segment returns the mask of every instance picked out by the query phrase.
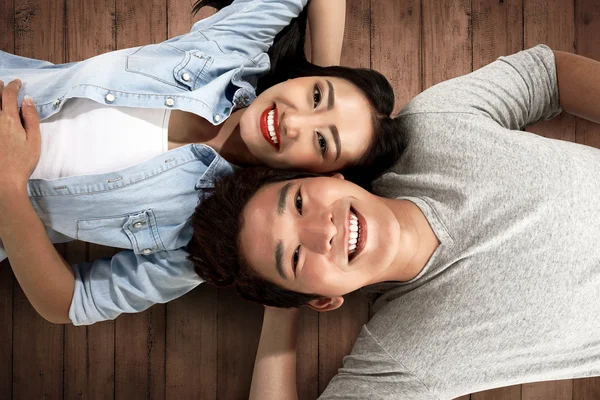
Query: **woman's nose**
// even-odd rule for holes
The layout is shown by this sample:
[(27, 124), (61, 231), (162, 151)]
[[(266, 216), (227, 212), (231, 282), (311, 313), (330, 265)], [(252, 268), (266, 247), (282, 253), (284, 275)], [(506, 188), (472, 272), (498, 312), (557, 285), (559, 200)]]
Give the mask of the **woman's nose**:
[(284, 135), (291, 139), (296, 139), (300, 135), (303, 130), (312, 130), (312, 122), (310, 115), (296, 111), (287, 110), (284, 114), (281, 123), (284, 129)]
[(301, 240), (308, 249), (321, 254), (325, 254), (329, 252), (331, 248), (332, 241), (337, 233), (337, 229), (333, 222), (331, 213), (327, 212), (319, 215), (308, 216), (303, 219), (301, 229)]

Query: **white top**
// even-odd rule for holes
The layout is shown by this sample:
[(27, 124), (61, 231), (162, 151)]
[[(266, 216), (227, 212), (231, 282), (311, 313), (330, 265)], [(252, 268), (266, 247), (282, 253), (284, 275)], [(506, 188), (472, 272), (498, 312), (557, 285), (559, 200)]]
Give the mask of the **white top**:
[(168, 126), (170, 110), (108, 106), (86, 99), (73, 99), (64, 104), (61, 112), (41, 122), (42, 149), (40, 159), (30, 179), (52, 179), (71, 176), (95, 174), (112, 172), (132, 166), (148, 160), (159, 154), (168, 151)]

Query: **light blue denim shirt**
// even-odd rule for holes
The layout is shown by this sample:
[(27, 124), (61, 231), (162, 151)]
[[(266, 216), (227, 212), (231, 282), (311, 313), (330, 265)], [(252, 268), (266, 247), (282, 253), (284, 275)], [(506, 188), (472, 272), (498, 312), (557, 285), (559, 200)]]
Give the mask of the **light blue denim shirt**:
[[(75, 265), (75, 290), (69, 314), (74, 325), (83, 325), (115, 318), (123, 312), (140, 312), (157, 303), (164, 303), (184, 294), (202, 282), (186, 258), (185, 247), (191, 238), (192, 230), (190, 220), (202, 190), (211, 186), (214, 178), (232, 173), (233, 168), (212, 149), (202, 145), (188, 145), (167, 152), (139, 165), (113, 173), (29, 181), (30, 198), (53, 243), (76, 239), (126, 249), (111, 258)], [(0, 52), (0, 80), (7, 82), (15, 78), (23, 80), (18, 102), (26, 95), (32, 96), (42, 120), (58, 112), (69, 98), (87, 98), (108, 105), (182, 110), (198, 114), (216, 125), (228, 118), (234, 107), (245, 107), (254, 100), (257, 78), (271, 68), (267, 52), (275, 36), (299, 14), (308, 0), (239, 0), (212, 16), (196, 23), (190, 33), (156, 44), (106, 53), (81, 62), (57, 65)], [(0, 260), (7, 257), (0, 245)]]

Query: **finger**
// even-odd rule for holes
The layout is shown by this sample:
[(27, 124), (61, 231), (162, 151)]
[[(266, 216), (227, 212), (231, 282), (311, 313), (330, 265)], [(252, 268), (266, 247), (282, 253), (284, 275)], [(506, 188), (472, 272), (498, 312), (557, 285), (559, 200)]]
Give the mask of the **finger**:
[(25, 96), (24, 100), (21, 107), (21, 115), (23, 123), (23, 126), (27, 134), (28, 140), (37, 141), (40, 135), (40, 125), (39, 116), (37, 110), (33, 101), (31, 97)]
[(17, 98), (18, 92), (21, 87), (21, 81), (17, 79), (12, 81), (7, 85), (5, 87), (2, 94), (2, 112), (13, 112), (18, 116), (18, 109)]

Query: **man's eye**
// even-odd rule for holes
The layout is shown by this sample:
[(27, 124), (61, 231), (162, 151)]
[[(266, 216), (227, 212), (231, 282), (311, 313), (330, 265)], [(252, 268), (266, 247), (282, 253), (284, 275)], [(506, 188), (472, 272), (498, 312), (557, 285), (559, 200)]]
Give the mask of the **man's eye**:
[(299, 254), (300, 246), (298, 246), (294, 252), (292, 262), (292, 266), (295, 273), (297, 266), (299, 258)]
[(322, 95), (321, 91), (318, 85), (315, 84), (313, 91), (313, 94), (314, 108), (317, 108), (321, 101)]
[(323, 156), (327, 153), (328, 145), (327, 147), (327, 142), (324, 136), (318, 132), (317, 131), (317, 136), (319, 147)]
[(303, 204), (302, 197), (299, 189), (298, 192), (296, 194), (295, 201), (295, 205), (296, 209), (301, 216), (302, 214), (302, 208)]

